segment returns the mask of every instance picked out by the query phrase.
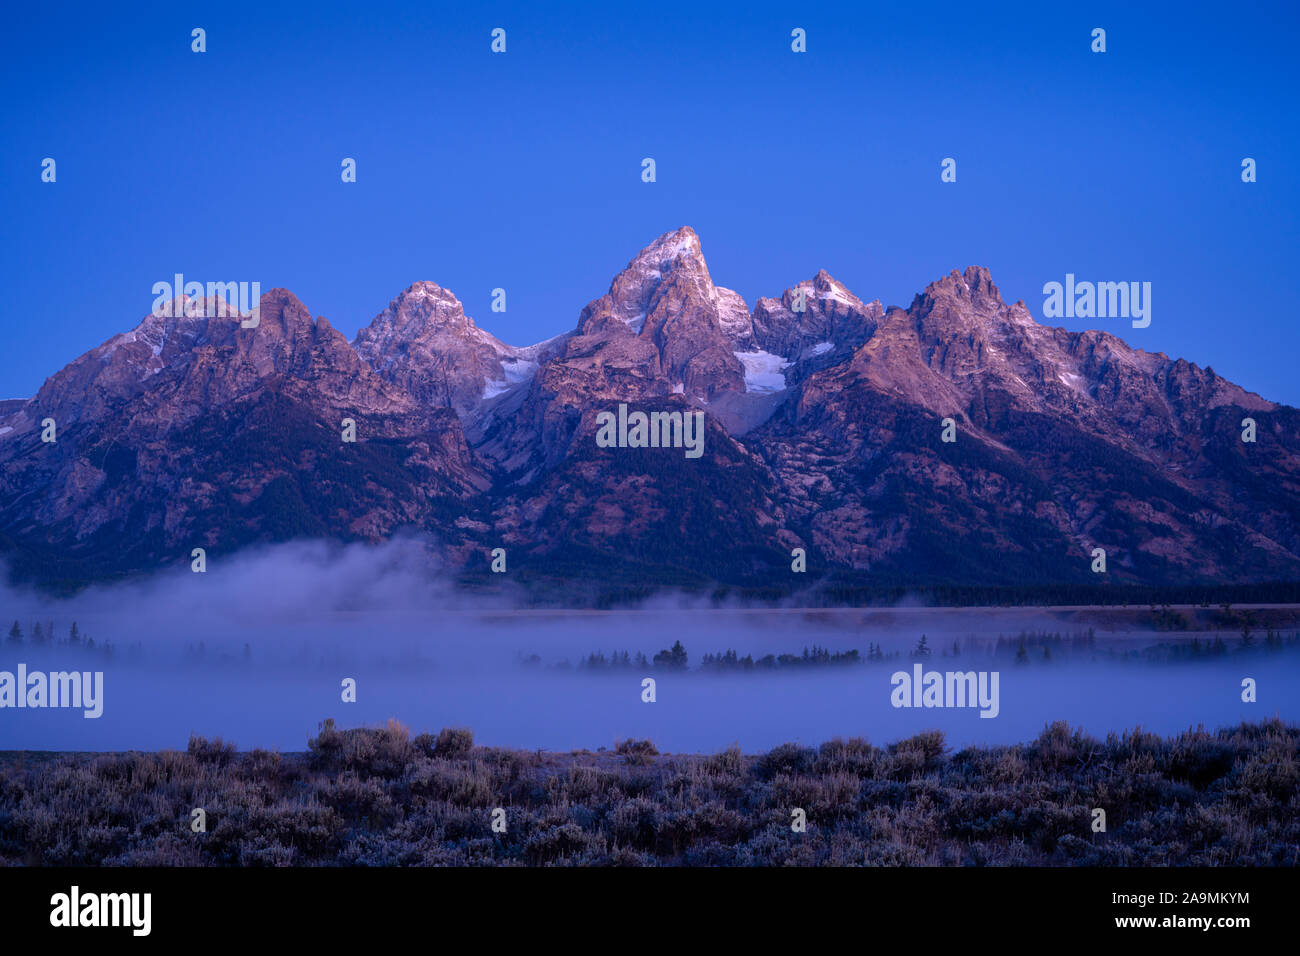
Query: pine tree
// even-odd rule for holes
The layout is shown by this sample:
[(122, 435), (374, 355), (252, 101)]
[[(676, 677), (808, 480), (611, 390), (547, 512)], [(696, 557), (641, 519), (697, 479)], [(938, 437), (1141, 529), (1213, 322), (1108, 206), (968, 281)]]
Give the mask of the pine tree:
[(8, 635), (8, 642), (11, 644), (19, 644), (23, 642), (23, 633), (21, 628), (19, 622), (15, 619)]
[(76, 622), (74, 621), (71, 626), (69, 636), (69, 644), (75, 646), (79, 645), (81, 642), (81, 636), (79, 628)]

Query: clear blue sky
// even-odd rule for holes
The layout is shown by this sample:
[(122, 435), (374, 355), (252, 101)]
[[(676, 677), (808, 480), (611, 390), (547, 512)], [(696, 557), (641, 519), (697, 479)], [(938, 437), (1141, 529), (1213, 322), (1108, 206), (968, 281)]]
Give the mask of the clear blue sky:
[[(753, 303), (825, 268), (861, 296), (903, 306), (933, 278), (974, 263), (988, 266), (1007, 300), (1022, 298), (1041, 319), (1043, 282), (1065, 278), (1152, 281), (1153, 324), (1137, 331), (1124, 320), (1062, 320), (1069, 328), (1104, 327), (1136, 345), (1188, 358), (1271, 398), (1300, 406), (1294, 281), (1299, 240), (1297, 5), (967, 3), (565, 4), (204, 3), (131, 7), (46, 3), (11, 6), (0, 42), (0, 260), (6, 295), (0, 321), (0, 397), (26, 397), (67, 361), (138, 322), (152, 304), (151, 284), (171, 277), (284, 286), (350, 336), (413, 280), (430, 279), (453, 290), (483, 327), (518, 345), (564, 332), (644, 243), (685, 223), (699, 231), (714, 279)], [(940, 159), (958, 159), (958, 183), (940, 183)], [(342, 157), (357, 158), (358, 183), (340, 183)], [(491, 289), (507, 288), (508, 313), (490, 313)], [(208, 52), (190, 53), (190, 29), (206, 28)], [(808, 53), (790, 52), (791, 28), (807, 29)], [(658, 183), (639, 181), (643, 156), (657, 159)], [(491, 54), (489, 32), (507, 29), (507, 54)], [(1242, 184), (1239, 162), (1256, 158), (1259, 182)], [(1089, 52), (1092, 28), (1107, 29), (1107, 53)], [(57, 159), (57, 184), (39, 181), (44, 156)]]

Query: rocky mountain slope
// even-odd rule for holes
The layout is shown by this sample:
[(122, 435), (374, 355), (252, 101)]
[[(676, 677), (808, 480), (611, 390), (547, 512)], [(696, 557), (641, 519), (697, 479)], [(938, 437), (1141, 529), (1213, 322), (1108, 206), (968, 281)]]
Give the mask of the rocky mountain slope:
[[(451, 291), (419, 281), (395, 298), (351, 343), (284, 289), (262, 296), (260, 326), (244, 329), (233, 315), (146, 319), (54, 374), (31, 401), (0, 403), (0, 547), (17, 577), (73, 584), (185, 562), (194, 546), (218, 555), (254, 543), (309, 537), (374, 541), (408, 528), (427, 532), (453, 566), (485, 570), (490, 548), (507, 547), (512, 575), (646, 587), (723, 581), (788, 592), (818, 578), (863, 585), (1154, 585), (1300, 580), (1300, 411), (1263, 400), (1197, 365), (1136, 349), (1102, 331), (1074, 333), (1038, 324), (1022, 302), (1006, 304), (987, 271), (976, 266), (941, 277), (903, 309), (861, 299), (824, 271), (750, 307), (737, 293), (713, 283), (697, 235), (684, 227), (648, 245), (579, 316), (573, 331), (528, 348), (508, 346), (477, 326)], [(704, 453), (695, 459), (678, 447), (600, 447), (599, 416), (619, 408), (702, 418)], [(808, 553), (804, 577), (790, 570), (795, 547)], [(1090, 570), (1096, 547), (1107, 550), (1106, 575)], [(1256, 442), (1240, 441), (1245, 417), (1256, 420)], [(56, 422), (57, 442), (41, 441), (46, 419)], [(344, 441), (344, 418), (355, 422), (356, 442)]]

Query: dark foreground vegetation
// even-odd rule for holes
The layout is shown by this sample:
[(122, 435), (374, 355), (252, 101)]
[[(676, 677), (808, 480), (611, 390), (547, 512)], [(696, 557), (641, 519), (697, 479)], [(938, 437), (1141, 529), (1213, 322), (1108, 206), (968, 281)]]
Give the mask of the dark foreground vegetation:
[[(475, 747), (469, 730), (412, 736), (396, 722), (379, 729), (339, 730), (328, 720), (304, 753), (240, 752), (220, 740), (191, 739), (187, 751), (105, 754), (0, 753), (0, 863), (11, 865), (989, 865), (1295, 865), (1300, 862), (1300, 728), (1276, 720), (1210, 732), (1199, 729), (1168, 739), (1137, 730), (1098, 741), (1057, 722), (1028, 744), (949, 751), (940, 732), (925, 733), (882, 749), (860, 739), (836, 740), (811, 748), (788, 744), (756, 757), (732, 749), (713, 755), (660, 755), (649, 741), (625, 741), (611, 751), (550, 754)], [(206, 832), (193, 832), (194, 808), (206, 812)], [(1094, 808), (1105, 810), (1106, 832), (1093, 832)], [(505, 832), (493, 832), (493, 809), (504, 808)], [(792, 830), (796, 807), (806, 813), (806, 832)]]

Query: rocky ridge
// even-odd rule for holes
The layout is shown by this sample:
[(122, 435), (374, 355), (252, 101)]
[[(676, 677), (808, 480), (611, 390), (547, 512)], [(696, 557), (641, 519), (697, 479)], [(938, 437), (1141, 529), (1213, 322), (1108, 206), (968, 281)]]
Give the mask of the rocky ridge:
[[(1090, 551), (1107, 548), (1112, 581), (1151, 585), (1300, 580), (1300, 412), (1254, 395), (1205, 368), (1138, 349), (1103, 331), (1072, 332), (1039, 324), (1022, 302), (1006, 303), (986, 269), (971, 267), (935, 280), (905, 308), (863, 300), (823, 271), (753, 305), (711, 279), (698, 236), (684, 227), (651, 242), (579, 315), (573, 330), (527, 348), (507, 345), (476, 325), (453, 292), (419, 281), (394, 298), (351, 343), (283, 288), (263, 295), (258, 328), (244, 328), (224, 303), (203, 303), (198, 316), (149, 317), (52, 375), (32, 400), (0, 402), (0, 546), (18, 577), (74, 582), (139, 572), (184, 560), (194, 545), (221, 551), (300, 536), (374, 541), (409, 528), (428, 532), (451, 564), (474, 568), (492, 546), (507, 546), (538, 573), (603, 576), (650, 586), (711, 581), (790, 584), (791, 549), (805, 548), (810, 571), (858, 581), (1091, 584)], [(695, 462), (670, 449), (596, 447), (596, 416), (622, 403), (639, 410), (704, 414), (707, 455)], [(1258, 421), (1254, 445), (1239, 440), (1244, 417)], [(43, 420), (57, 422), (57, 443), (41, 442)], [(941, 420), (953, 419), (957, 441), (941, 441)], [(343, 419), (355, 422), (357, 442), (342, 441)]]

